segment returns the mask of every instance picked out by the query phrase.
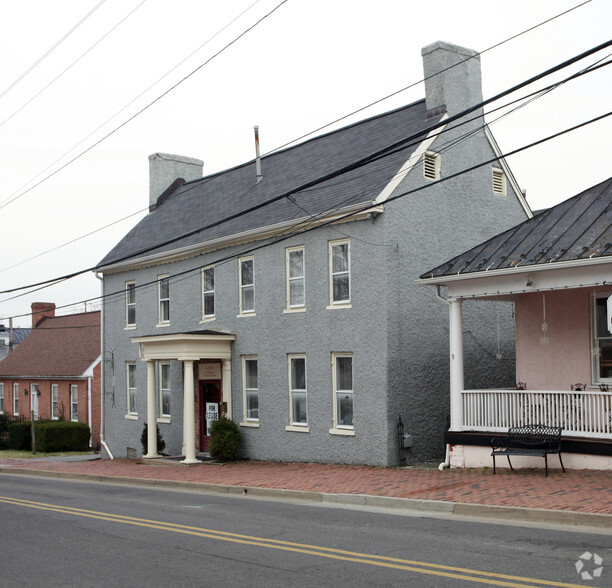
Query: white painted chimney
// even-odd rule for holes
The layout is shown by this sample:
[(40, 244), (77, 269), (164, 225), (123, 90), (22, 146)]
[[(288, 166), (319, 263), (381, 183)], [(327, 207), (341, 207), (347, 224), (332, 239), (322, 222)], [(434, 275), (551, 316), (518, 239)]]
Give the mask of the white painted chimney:
[(482, 101), (482, 88), (480, 56), (476, 51), (441, 41), (437, 41), (423, 48), (422, 53), (425, 84), (426, 106), (428, 113), (434, 111), (443, 112), (445, 107), (447, 113), (452, 116)]
[(176, 179), (182, 179), (186, 182), (203, 177), (203, 168), (204, 162), (201, 160), (173, 154), (155, 153), (149, 156), (150, 188), (150, 209), (156, 205), (158, 199), (169, 187)]

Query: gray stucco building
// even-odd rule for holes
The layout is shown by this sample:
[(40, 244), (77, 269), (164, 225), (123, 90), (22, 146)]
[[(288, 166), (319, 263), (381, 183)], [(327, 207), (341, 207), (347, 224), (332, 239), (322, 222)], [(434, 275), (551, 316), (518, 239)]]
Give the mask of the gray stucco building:
[[(482, 108), (456, 117), (482, 101), (479, 57), (473, 51), (438, 42), (423, 49), (426, 99), (206, 177), (200, 160), (161, 154), (151, 155), (150, 213), (98, 264), (103, 277), (104, 399), (104, 445), (116, 457), (125, 457), (131, 447), (139, 452), (144, 423), (157, 422), (169, 454), (184, 455), (187, 464), (208, 448), (208, 425), (222, 412), (240, 424), (243, 435), (242, 456), (259, 459), (392, 465), (398, 462), (397, 422), (400, 415), (413, 444), (407, 451), (407, 463), (442, 458), (449, 411), (447, 307), (414, 283), (424, 270), (528, 218), (532, 214), (484, 122)], [(514, 384), (512, 309), (494, 304), (473, 308), (464, 304), (466, 379), (474, 387), (492, 375), (499, 385)], [(149, 457), (155, 455), (154, 437), (149, 426)], [(467, 173), (461, 171), (491, 161)]]

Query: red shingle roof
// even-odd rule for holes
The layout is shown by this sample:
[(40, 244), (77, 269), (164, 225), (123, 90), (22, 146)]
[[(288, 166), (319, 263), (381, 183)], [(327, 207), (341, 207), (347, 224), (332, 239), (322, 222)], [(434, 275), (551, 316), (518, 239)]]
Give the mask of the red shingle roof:
[(0, 363), (0, 377), (16, 377), (20, 376), (43, 377), (81, 377), (101, 354), (100, 325), (100, 311), (51, 318), (47, 318), (24, 339), (19, 346)]

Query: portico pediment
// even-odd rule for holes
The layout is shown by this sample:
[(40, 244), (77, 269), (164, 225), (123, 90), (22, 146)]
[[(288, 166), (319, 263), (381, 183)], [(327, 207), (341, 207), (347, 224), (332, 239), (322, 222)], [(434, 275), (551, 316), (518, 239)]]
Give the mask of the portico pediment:
[(164, 360), (187, 360), (196, 361), (200, 359), (231, 359), (231, 344), (236, 338), (235, 334), (208, 330), (203, 332), (169, 334), (138, 337), (132, 337), (131, 341), (139, 345), (139, 356), (143, 361)]

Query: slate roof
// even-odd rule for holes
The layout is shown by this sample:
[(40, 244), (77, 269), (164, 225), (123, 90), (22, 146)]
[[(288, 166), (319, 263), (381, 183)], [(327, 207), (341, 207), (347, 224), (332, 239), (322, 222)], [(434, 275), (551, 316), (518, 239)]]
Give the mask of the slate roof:
[[(263, 180), (257, 184), (254, 161), (182, 185), (128, 233), (97, 266), (103, 267), (125, 259), (135, 259), (144, 255), (142, 251), (278, 196), (367, 156), (403, 138), (423, 133), (440, 120), (441, 115), (427, 119), (425, 101), (421, 101), (359, 122), (263, 157), (261, 161)], [(147, 255), (165, 252), (301, 218), (355, 204), (371, 202), (406, 161), (424, 135), (412, 142), (404, 149), (295, 195), (295, 203), (288, 199), (284, 199), (197, 234), (150, 251)]]
[(602, 182), (465, 252), (422, 275), (423, 279), (504, 269), (508, 268), (548, 264), (612, 256), (612, 177)]
[(21, 344), (0, 363), (0, 377), (9, 377), (26, 376), (46, 378), (59, 377), (81, 377), (101, 354), (100, 311), (57, 317), (46, 317)]

